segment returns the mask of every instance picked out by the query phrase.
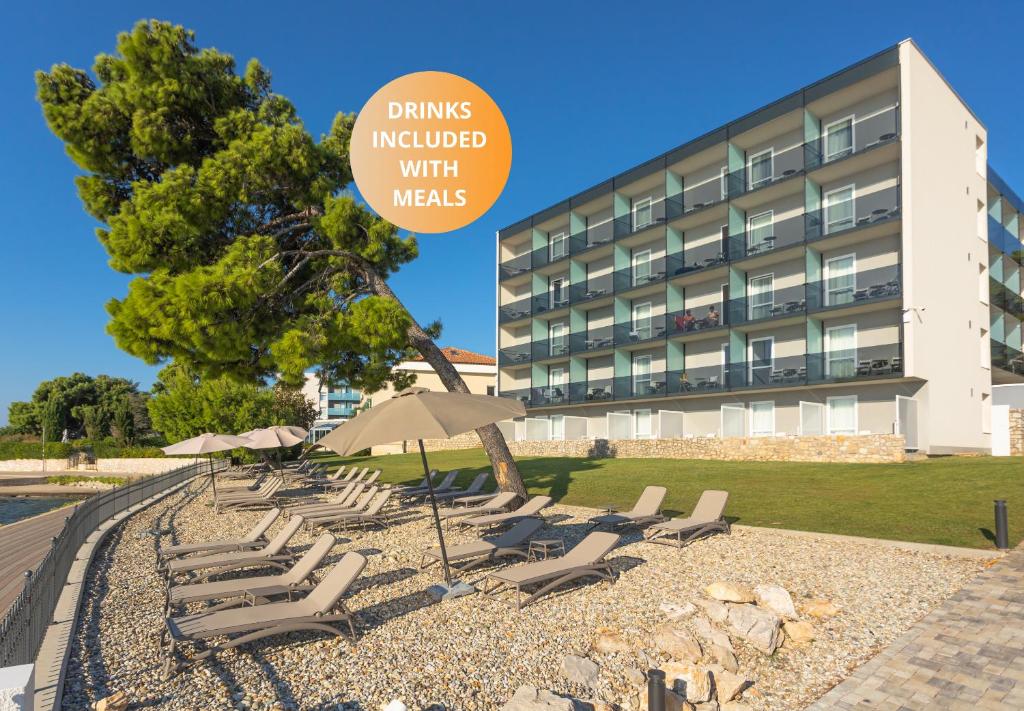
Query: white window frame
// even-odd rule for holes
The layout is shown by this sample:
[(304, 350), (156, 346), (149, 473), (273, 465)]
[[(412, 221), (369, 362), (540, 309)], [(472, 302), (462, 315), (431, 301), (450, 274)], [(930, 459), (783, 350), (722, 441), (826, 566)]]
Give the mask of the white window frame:
[[(645, 340), (653, 337), (653, 304), (649, 301), (643, 302), (632, 304), (632, 313), (631, 330), (638, 332), (639, 340)], [(645, 338), (639, 333), (639, 329), (637, 325), (638, 319), (638, 311), (646, 308), (647, 312), (646, 318), (647, 322), (646, 327), (648, 330), (648, 334)]]
[(642, 256), (646, 255), (646, 263), (648, 267), (648, 273), (647, 278), (644, 284), (651, 282), (650, 276), (653, 272), (653, 254), (652, 249), (646, 248), (631, 255), (631, 268), (632, 286), (637, 286), (637, 272), (638, 258)]
[(771, 344), (771, 357), (768, 366), (769, 371), (768, 375), (770, 383), (771, 372), (774, 368), (776, 354), (775, 349), (775, 336), (766, 336), (752, 339), (748, 342), (747, 349), (747, 372), (749, 384), (754, 386), (753, 369), (753, 343), (767, 341)]
[[(568, 325), (562, 322), (556, 322), (549, 325), (549, 356), (554, 356), (556, 355), (554, 351), (556, 338), (563, 339), (567, 339), (569, 329)], [(560, 330), (558, 334), (555, 333), (556, 329)], [(568, 345), (567, 343), (563, 343), (563, 345)], [(560, 353), (559, 355), (565, 355)]]
[[(745, 422), (746, 418), (746, 407), (742, 404), (722, 404), (720, 407), (720, 432), (722, 437), (726, 436), (724, 424), (724, 417), (727, 410), (739, 410), (743, 412), (743, 417), (740, 422)], [(747, 432), (745, 432), (740, 436), (745, 436)]]
[[(856, 125), (855, 114), (851, 114), (826, 124), (822, 132), (824, 161), (828, 162), (838, 157), (844, 157), (844, 155), (851, 155), (855, 152), (856, 140)], [(844, 151), (833, 154), (828, 154), (828, 137), (831, 127), (850, 121), (850, 127), (851, 143), (848, 152)]]
[[(754, 305), (752, 302), (753, 295), (752, 288), (752, 284), (755, 280), (769, 278), (771, 279), (771, 300), (768, 306), (768, 316), (757, 316), (757, 320), (771, 317), (771, 311), (774, 307), (775, 303), (774, 298), (774, 272), (748, 277), (747, 286), (747, 320), (755, 320), (753, 313)], [(766, 304), (757, 304), (758, 308)]]
[[(828, 258), (825, 262), (823, 270), (823, 278), (824, 282), (823, 287), (824, 297), (824, 306), (832, 306), (831, 293), (829, 283), (831, 276), (831, 266), (833, 262), (847, 258), (851, 259), (851, 273), (853, 280), (853, 291), (856, 292), (857, 284), (857, 264), (856, 253), (848, 253)], [(852, 303), (853, 299), (851, 296), (851, 301), (846, 303)]]
[(729, 342), (721, 343), (720, 349), (721, 357), (721, 387), (725, 387), (727, 378), (731, 364), (729, 363), (730, 357), (731, 345)]
[[(748, 430), (751, 437), (758, 437), (775, 436), (776, 429), (775, 406), (775, 400), (770, 401), (753, 401), (749, 403), (749, 421)], [(771, 409), (771, 422), (770, 431), (766, 432), (758, 432), (754, 427), (755, 419), (755, 406), (759, 405), (769, 405)]]
[[(554, 261), (562, 258), (568, 255), (568, 250), (567, 245), (568, 239), (568, 235), (565, 231), (561, 231), (549, 237), (549, 260)], [(557, 255), (555, 253), (555, 244), (563, 245), (563, 251)]]
[[(826, 420), (827, 430), (829, 435), (842, 434), (846, 435), (859, 433), (858, 400), (858, 395), (845, 395), (843, 396), (831, 396), (826, 399)], [(853, 400), (853, 427), (851, 432), (844, 431), (842, 432), (836, 432), (833, 426), (832, 419), (832, 402), (842, 400)]]
[(831, 198), (834, 194), (848, 190), (850, 191), (850, 201), (853, 207), (851, 218), (851, 224), (836, 231), (841, 231), (847, 229), (851, 229), (856, 226), (856, 184), (849, 184), (828, 191), (824, 194), (822, 202), (823, 212), (823, 221), (824, 234), (832, 234), (834, 230), (830, 229), (829, 211)]
[(549, 280), (548, 288), (549, 292), (549, 309), (561, 308), (556, 306), (555, 289), (557, 284), (561, 292), (564, 301), (568, 300), (567, 296), (569, 287), (569, 281), (567, 276), (562, 276)]
[[(638, 383), (645, 383), (649, 386), (651, 384), (653, 376), (653, 356), (650, 354), (634, 354), (631, 360), (631, 370), (632, 388), (634, 395), (637, 391), (637, 387)], [(637, 363), (646, 361), (647, 366), (646, 380), (638, 380), (637, 375)]]
[[(774, 209), (770, 209), (748, 217), (747, 220), (747, 248), (750, 249), (753, 245), (751, 241), (752, 226), (752, 222), (757, 219), (765, 216), (769, 217), (768, 227), (774, 227)], [(758, 243), (763, 244), (764, 242)]]
[[(633, 202), (632, 209), (633, 227), (633, 231), (637, 231), (654, 224), (653, 211), (653, 196), (647, 196)], [(642, 224), (639, 221), (637, 215), (639, 211), (645, 207), (648, 211), (649, 216), (647, 221)]]
[[(652, 439), (654, 435), (653, 420), (653, 414), (651, 409), (647, 408), (633, 410), (633, 431), (634, 439)], [(641, 433), (639, 426), (641, 414), (646, 414), (648, 427), (647, 433)]]
[(720, 167), (720, 186), (721, 200), (725, 200), (728, 195), (728, 174), (729, 176), (728, 165)]
[(831, 377), (831, 364), (832, 360), (831, 355), (832, 351), (831, 344), (831, 333), (836, 330), (853, 328), (853, 377), (856, 375), (858, 364), (858, 328), (856, 323), (849, 323), (847, 324), (840, 324), (826, 328), (823, 335), (824, 373), (826, 378)]
[[(750, 155), (747, 162), (748, 186), (748, 190), (752, 190), (758, 187), (769, 184), (774, 180), (774, 147), (770, 147), (766, 149)], [(767, 154), (769, 157), (769, 176), (755, 185), (753, 181), (752, 169), (755, 159), (759, 159)]]
[[(564, 415), (551, 415), (549, 418), (549, 440), (565, 440), (565, 430)], [(560, 436), (556, 437), (556, 427), (555, 425), (556, 421), (560, 424), (561, 430)]]

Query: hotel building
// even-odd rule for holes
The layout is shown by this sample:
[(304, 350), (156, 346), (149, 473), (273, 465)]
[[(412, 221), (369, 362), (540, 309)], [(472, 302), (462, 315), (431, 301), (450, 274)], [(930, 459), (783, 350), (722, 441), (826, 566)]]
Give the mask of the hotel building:
[(938, 453), (990, 450), (992, 384), (1023, 382), (1020, 213), (1024, 203), (987, 165), (987, 129), (910, 39), (497, 232), (497, 339), (499, 395), (521, 399), (529, 410), (520, 434), (530, 439), (902, 433), (909, 449)]

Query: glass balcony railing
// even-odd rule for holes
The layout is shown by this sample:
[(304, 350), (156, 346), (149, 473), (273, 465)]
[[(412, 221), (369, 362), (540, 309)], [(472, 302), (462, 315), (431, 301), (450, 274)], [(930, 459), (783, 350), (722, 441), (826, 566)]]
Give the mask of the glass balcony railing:
[(991, 365), (1002, 370), (1010, 372), (1019, 375), (1024, 375), (1024, 353), (1011, 346), (993, 341), (991, 344)]
[(804, 145), (801, 144), (776, 151), (765, 151), (749, 154), (745, 167), (730, 172), (727, 177), (728, 194), (731, 199), (744, 193), (763, 188), (780, 181), (794, 177), (804, 171), (806, 162)]
[(823, 127), (823, 137), (807, 144), (807, 170), (898, 140), (899, 124), (898, 107), (892, 106), (872, 113), (849, 122), (838, 121)]
[(659, 315), (636, 319), (632, 323), (615, 325), (614, 330), (614, 344), (618, 346), (648, 342), (664, 338), (666, 334), (666, 318), (664, 313)]
[(523, 388), (521, 389), (503, 390), (498, 396), (520, 401), (529, 406), (531, 403), (531, 388)]
[(835, 350), (828, 352), (807, 355), (808, 382), (815, 383), (902, 376), (904, 371), (902, 353), (902, 343), (891, 343), (845, 350)]
[(806, 306), (808, 310), (856, 305), (895, 298), (901, 296), (901, 265), (888, 266), (831, 277), (820, 281), (811, 282), (806, 285)]
[(727, 254), (721, 241), (715, 241), (692, 247), (685, 247), (683, 252), (669, 255), (667, 259), (667, 270), (669, 278), (697, 271), (724, 265), (727, 261)]
[(609, 325), (604, 327), (592, 329), (584, 333), (575, 333), (570, 336), (570, 351), (574, 354), (585, 353), (609, 348), (614, 345), (614, 336), (615, 332), (613, 326)]
[(1001, 309), (1012, 314), (1018, 318), (1024, 317), (1024, 298), (1007, 287), (1003, 283), (996, 279), (990, 277), (989, 282), (989, 300), (991, 305)]
[(532, 297), (526, 297), (499, 307), (499, 322), (503, 323), (520, 319), (530, 316), (531, 314)]
[(781, 219), (774, 219), (771, 213), (762, 213), (758, 215), (748, 215), (747, 229), (741, 234), (730, 236), (728, 243), (728, 257), (733, 260), (765, 253), (802, 243), (806, 237), (807, 217), (803, 214)]
[(503, 280), (529, 272), (533, 268), (532, 259), (532, 252), (528, 252), (507, 260), (501, 263), (499, 268), (500, 278)]
[(567, 307), (570, 303), (570, 288), (567, 286), (557, 291), (551, 291), (541, 294), (532, 297), (532, 313), (536, 316), (551, 311)]
[(572, 304), (578, 304), (607, 296), (613, 293), (614, 286), (613, 273), (609, 272), (603, 275), (589, 278), (585, 282), (577, 284), (570, 285), (570, 299)]
[(615, 238), (620, 238), (665, 223), (667, 216), (667, 204), (665, 198), (660, 198), (647, 204), (634, 204), (630, 215), (614, 219), (613, 233)]
[(574, 255), (594, 247), (609, 243), (613, 240), (613, 227), (611, 221), (589, 228), (584, 231), (571, 235), (570, 240), (570, 253)]
[(616, 293), (621, 292), (659, 282), (665, 279), (667, 266), (665, 257), (660, 257), (647, 261), (636, 263), (632, 266), (614, 271), (613, 284)]
[(724, 390), (726, 386), (726, 375), (728, 371), (728, 366), (715, 365), (711, 366), (698, 367), (677, 371), (670, 371), (667, 375), (667, 395), (681, 395), (714, 392)]
[(498, 357), (499, 365), (504, 367), (522, 364), (530, 362), (532, 349), (530, 343), (515, 345), (498, 349)]
[(702, 182), (691, 185), (687, 185), (684, 177), (684, 187), (681, 198), (682, 208), (682, 215), (708, 207), (721, 202), (725, 199), (727, 181), (724, 176), (716, 176)]
[(564, 336), (533, 341), (532, 346), (532, 356), (533, 360), (541, 360), (553, 358), (567, 357), (569, 354), (569, 343), (570, 339), (568, 333)]
[(330, 392), (328, 395), (328, 400), (331, 404), (339, 402), (348, 403), (358, 403), (361, 399), (361, 395), (357, 392)]
[(726, 325), (725, 315), (720, 301), (713, 304), (690, 308), (668, 313), (666, 319), (667, 333), (670, 337), (720, 328)]
[(769, 290), (744, 297), (729, 299), (727, 311), (728, 324), (735, 325), (772, 318), (780, 318), (804, 313), (806, 309), (806, 289), (804, 284), (795, 286)]
[(1001, 252), (1009, 257), (1019, 264), (1024, 263), (1024, 247), (1018, 238), (997, 220), (990, 216), (988, 218), (988, 241)]
[(808, 213), (807, 222), (807, 238), (811, 239), (843, 232), (847, 230), (883, 222), (900, 217), (900, 198), (898, 186), (892, 186), (887, 188), (875, 189), (870, 187), (859, 191), (855, 186), (851, 192), (832, 191), (824, 197), (825, 204), (822, 209)]
[(663, 396), (667, 393), (667, 384), (666, 373), (662, 372), (647, 373), (613, 378), (613, 400), (623, 400)]
[(571, 240), (567, 235), (564, 239), (552, 242), (546, 245), (533, 250), (531, 254), (531, 266), (534, 270), (548, 264), (557, 262), (570, 256)]
[(331, 406), (326, 410), (329, 417), (352, 417), (355, 412), (354, 408), (350, 406)]

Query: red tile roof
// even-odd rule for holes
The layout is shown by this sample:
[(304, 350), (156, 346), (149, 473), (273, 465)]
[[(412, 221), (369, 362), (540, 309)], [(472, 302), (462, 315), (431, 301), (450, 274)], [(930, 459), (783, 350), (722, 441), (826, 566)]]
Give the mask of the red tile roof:
[[(441, 350), (449, 361), (456, 364), (495, 365), (496, 361), (493, 357), (469, 351), (464, 349), (452, 347), (442, 347)], [(420, 361), (424, 360), (422, 356), (417, 356), (413, 361)]]

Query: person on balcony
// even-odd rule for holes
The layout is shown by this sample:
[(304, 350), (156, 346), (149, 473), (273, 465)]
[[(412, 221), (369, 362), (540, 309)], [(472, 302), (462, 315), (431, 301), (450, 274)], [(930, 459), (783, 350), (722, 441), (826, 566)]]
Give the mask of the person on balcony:
[(720, 315), (713, 304), (709, 308), (706, 320), (708, 326), (711, 327), (719, 325), (720, 321)]

